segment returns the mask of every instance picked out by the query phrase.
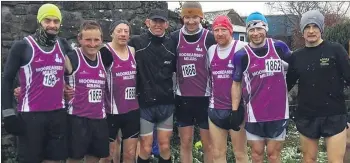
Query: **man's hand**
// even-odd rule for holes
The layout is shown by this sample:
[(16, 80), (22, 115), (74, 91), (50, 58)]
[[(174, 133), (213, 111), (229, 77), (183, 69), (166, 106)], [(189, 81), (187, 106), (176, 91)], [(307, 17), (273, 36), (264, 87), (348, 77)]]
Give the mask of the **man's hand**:
[(16, 99), (17, 97), (17, 100), (20, 94), (21, 89), (22, 88), (18, 87), (14, 89), (14, 95)]
[(70, 86), (66, 84), (64, 90), (64, 95), (66, 100), (69, 101), (73, 98), (74, 92), (73, 88)]
[(16, 116), (14, 110), (12, 109), (5, 109), (7, 110), (3, 110), (3, 117), (4, 127), (7, 132), (16, 136), (24, 135), (25, 133), (25, 125), (21, 119)]
[(230, 122), (230, 126), (232, 130), (237, 131), (241, 130), (240, 129), (240, 127), (239, 127), (242, 123), (244, 119), (244, 113), (241, 109), (240, 107), (238, 110), (232, 110), (232, 112), (230, 114), (229, 118)]

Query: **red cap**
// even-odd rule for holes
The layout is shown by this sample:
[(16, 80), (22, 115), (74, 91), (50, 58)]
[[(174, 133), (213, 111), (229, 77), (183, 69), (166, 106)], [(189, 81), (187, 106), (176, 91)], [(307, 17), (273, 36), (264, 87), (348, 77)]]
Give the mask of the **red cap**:
[(213, 23), (212, 28), (214, 31), (215, 29), (215, 28), (219, 27), (223, 27), (228, 29), (231, 34), (232, 34), (233, 30), (233, 25), (232, 25), (230, 20), (227, 16), (223, 15), (220, 15), (216, 17)]

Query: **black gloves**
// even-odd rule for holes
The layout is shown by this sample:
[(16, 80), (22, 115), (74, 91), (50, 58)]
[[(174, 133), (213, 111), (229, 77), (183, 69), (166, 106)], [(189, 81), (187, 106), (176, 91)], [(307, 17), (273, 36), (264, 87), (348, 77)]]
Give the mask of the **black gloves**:
[(240, 129), (240, 127), (239, 127), (242, 123), (244, 119), (244, 109), (243, 112), (241, 108), (237, 109), (239, 110), (232, 111), (229, 117), (230, 123), (230, 128), (235, 131), (239, 131)]
[(4, 121), (4, 127), (7, 132), (13, 135), (17, 136), (24, 135), (25, 133), (25, 129), (23, 121), (15, 115), (14, 114), (10, 115), (8, 115), (4, 114), (3, 123)]

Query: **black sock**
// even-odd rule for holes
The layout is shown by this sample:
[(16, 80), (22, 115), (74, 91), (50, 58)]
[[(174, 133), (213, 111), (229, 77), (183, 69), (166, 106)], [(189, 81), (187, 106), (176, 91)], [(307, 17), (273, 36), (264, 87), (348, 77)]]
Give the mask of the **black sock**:
[(144, 160), (139, 156), (138, 155), (137, 163), (150, 163), (150, 160), (148, 159)]
[(158, 163), (171, 163), (171, 156), (169, 159), (165, 159), (160, 156), (159, 159)]

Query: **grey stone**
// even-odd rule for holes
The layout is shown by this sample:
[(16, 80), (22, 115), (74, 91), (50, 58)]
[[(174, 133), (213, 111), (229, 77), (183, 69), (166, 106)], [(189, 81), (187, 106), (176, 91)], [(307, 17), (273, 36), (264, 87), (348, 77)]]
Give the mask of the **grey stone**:
[(2, 41), (2, 46), (8, 48), (9, 48), (13, 45), (14, 41)]
[(21, 30), (22, 30), (29, 33), (34, 33), (37, 28), (38, 25), (36, 15), (24, 15), (22, 18), (22, 20), (20, 24), (20, 26)]
[(17, 5), (16, 5), (12, 11), (12, 14), (19, 15), (25, 15), (27, 13), (26, 10), (28, 7), (28, 5), (23, 4), (19, 4)]

